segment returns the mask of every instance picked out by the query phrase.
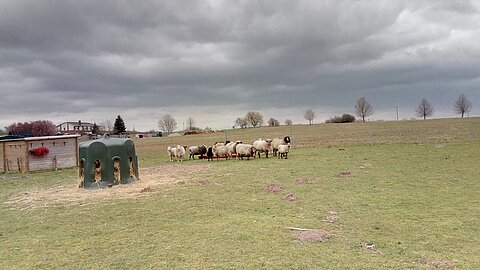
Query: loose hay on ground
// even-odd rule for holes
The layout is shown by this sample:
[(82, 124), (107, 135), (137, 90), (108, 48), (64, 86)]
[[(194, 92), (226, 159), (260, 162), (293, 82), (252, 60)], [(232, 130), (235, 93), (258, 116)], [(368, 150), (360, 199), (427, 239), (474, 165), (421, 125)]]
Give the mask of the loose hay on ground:
[(283, 199), (287, 201), (292, 202), (297, 200), (297, 197), (295, 195), (291, 194), (288, 194), (284, 196)]
[(331, 223), (335, 223), (339, 218), (338, 213), (334, 211), (330, 211), (327, 213), (327, 217), (326, 220), (323, 220)]
[(427, 268), (430, 269), (448, 269), (455, 268), (457, 264), (457, 262), (448, 260), (438, 259), (426, 259), (425, 262)]
[(186, 183), (190, 180), (188, 175), (198, 171), (205, 171), (211, 168), (211, 165), (199, 164), (191, 165), (165, 165), (149, 168), (139, 169), (140, 180), (129, 184), (116, 185), (111, 188), (103, 189), (86, 189), (80, 188), (74, 183), (69, 186), (59, 186), (46, 189), (32, 190), (26, 191), (11, 198), (5, 202), (13, 207), (20, 207), (23, 209), (46, 207), (53, 204), (84, 204), (93, 203), (99, 201), (120, 198), (134, 198), (140, 196), (144, 196), (155, 192), (157, 186), (167, 188), (174, 186), (180, 182)]
[(266, 188), (267, 192), (272, 193), (274, 193), (279, 192), (283, 190), (283, 186), (279, 183), (269, 182), (266, 184)]

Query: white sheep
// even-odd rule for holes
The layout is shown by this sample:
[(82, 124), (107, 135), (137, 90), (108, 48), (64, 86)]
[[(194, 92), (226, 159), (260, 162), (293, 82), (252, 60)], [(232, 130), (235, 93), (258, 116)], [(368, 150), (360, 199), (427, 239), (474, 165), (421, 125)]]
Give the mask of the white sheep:
[(235, 142), (231, 142), (226, 145), (229, 157), (235, 156), (236, 158), (236, 147), (237, 145), (242, 143), (241, 141), (237, 141)]
[(223, 157), (228, 158), (228, 150), (227, 146), (217, 146), (213, 147), (213, 152), (217, 159), (218, 161), (218, 158)]
[(248, 160), (251, 157), (255, 157), (255, 147), (254, 149), (253, 145), (247, 144), (238, 144), (237, 143), (236, 148), (237, 157), (239, 157), (242, 159), (244, 158), (242, 157), (247, 157)]
[(287, 155), (288, 155), (290, 147), (290, 145), (279, 145), (278, 148), (278, 157), (279, 159), (285, 157), (285, 159), (287, 159)]
[(180, 145), (176, 145), (178, 146), (171, 148), (173, 147), (168, 146), (167, 151), (167, 152), (170, 157), (171, 161), (173, 161), (174, 156), (175, 157), (177, 161), (182, 161), (184, 156), (186, 152), (185, 147)]
[(258, 156), (260, 159), (260, 153), (265, 153), (266, 157), (267, 158), (268, 158), (268, 154), (271, 148), (271, 146), (272, 140), (270, 139), (262, 140), (260, 137), (258, 140), (253, 143), (253, 145), (256, 151), (257, 154), (258, 152)]
[(289, 136), (285, 136), (283, 139), (275, 138), (273, 139), (271, 144), (273, 155), (276, 156), (277, 154), (278, 149), (279, 145), (290, 145), (291, 143), (290, 137)]

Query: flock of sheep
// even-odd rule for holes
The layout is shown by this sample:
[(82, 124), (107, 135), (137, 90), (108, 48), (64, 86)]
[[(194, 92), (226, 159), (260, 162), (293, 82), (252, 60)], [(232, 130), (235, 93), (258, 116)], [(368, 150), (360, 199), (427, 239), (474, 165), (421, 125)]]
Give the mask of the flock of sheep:
[[(267, 159), (270, 151), (272, 151), (273, 155), (279, 158), (285, 158), (286, 160), (290, 149), (291, 142), (289, 136), (286, 136), (282, 139), (278, 138), (265, 140), (259, 139), (253, 142), (253, 144), (245, 144), (240, 141), (232, 142), (228, 141), (224, 142), (216, 142), (213, 146), (209, 147), (205, 145), (197, 146), (190, 146), (188, 149), (189, 155), (189, 159), (195, 159), (196, 154), (201, 158), (207, 158), (209, 162), (215, 158), (225, 158), (227, 159), (239, 157), (240, 159), (254, 157), (258, 155), (259, 159), (262, 152)], [(178, 161), (182, 161), (187, 151), (187, 146), (178, 145), (175, 147), (168, 146), (167, 153), (171, 161), (177, 160)]]

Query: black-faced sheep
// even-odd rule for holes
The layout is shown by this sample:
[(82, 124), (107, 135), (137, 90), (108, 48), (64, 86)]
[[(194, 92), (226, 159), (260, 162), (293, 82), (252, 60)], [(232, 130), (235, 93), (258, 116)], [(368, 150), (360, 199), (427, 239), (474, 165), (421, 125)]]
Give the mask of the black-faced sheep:
[(241, 141), (237, 141), (235, 142), (231, 142), (227, 144), (226, 145), (228, 153), (228, 154), (230, 158), (234, 156), (236, 157), (236, 147), (237, 145), (242, 143)]
[(243, 157), (247, 157), (248, 160), (251, 157), (255, 157), (255, 148), (252, 146), (254, 145), (246, 144), (237, 144), (236, 149), (237, 157), (240, 157), (243, 161)]
[(261, 138), (259, 139), (253, 143), (253, 145), (259, 158), (260, 158), (260, 153), (265, 153), (266, 158), (268, 158), (268, 154), (271, 148), (272, 139), (262, 140)]
[(225, 142), (216, 142), (214, 143), (214, 147), (219, 146), (227, 146), (225, 145), (231, 142), (228, 140)]
[(289, 152), (290, 146), (291, 145), (279, 145), (278, 148), (278, 157), (279, 159), (285, 157), (286, 160)]
[(206, 154), (207, 152), (207, 147), (206, 145), (203, 145), (199, 146), (193, 146), (189, 147), (189, 159), (195, 159), (195, 155), (199, 155), (202, 156)]
[(271, 146), (272, 146), (273, 155), (276, 156), (277, 154), (279, 144), (280, 145), (290, 145), (291, 143), (290, 137), (288, 136), (286, 136), (282, 139), (276, 138), (272, 140)]

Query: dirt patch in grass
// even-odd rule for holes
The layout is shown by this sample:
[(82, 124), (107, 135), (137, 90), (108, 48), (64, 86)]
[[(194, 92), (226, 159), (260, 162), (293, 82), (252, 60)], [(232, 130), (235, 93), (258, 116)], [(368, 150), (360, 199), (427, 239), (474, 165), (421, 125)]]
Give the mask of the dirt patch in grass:
[(343, 171), (339, 173), (339, 176), (346, 178), (348, 178), (352, 177), (352, 173), (349, 171)]
[(292, 194), (288, 194), (284, 196), (283, 195), (283, 200), (285, 200), (291, 202), (298, 200), (296, 199), (298, 198), (294, 195)]
[(265, 187), (267, 191), (267, 192), (271, 193), (275, 193), (279, 192), (283, 190), (283, 186), (280, 183), (268, 182)]
[(153, 189), (149, 187), (146, 187), (142, 189), (141, 188), (140, 193), (150, 192), (153, 192)]
[(458, 262), (448, 260), (438, 259), (426, 259), (425, 262), (426, 267), (429, 269), (451, 269), (456, 267), (457, 263)]
[(313, 230), (308, 230), (296, 231), (295, 234), (295, 240), (297, 240), (301, 242), (323, 242), (328, 240), (334, 237), (335, 235), (321, 229), (311, 229)]
[(129, 184), (114, 185), (112, 188), (100, 189), (88, 189), (79, 188), (75, 182), (68, 186), (60, 186), (44, 189), (30, 190), (12, 197), (5, 202), (13, 207), (19, 206), (23, 209), (46, 207), (53, 204), (88, 204), (106, 200), (122, 198), (133, 198), (150, 194), (161, 188), (171, 188), (180, 183), (185, 184), (191, 179), (190, 176), (194, 172), (210, 170), (211, 166), (206, 164), (176, 165), (165, 165), (149, 168), (144, 168), (139, 170), (140, 180)]
[(197, 180), (197, 183), (201, 185), (207, 185), (211, 182), (207, 179), (199, 179), (201, 180)]

